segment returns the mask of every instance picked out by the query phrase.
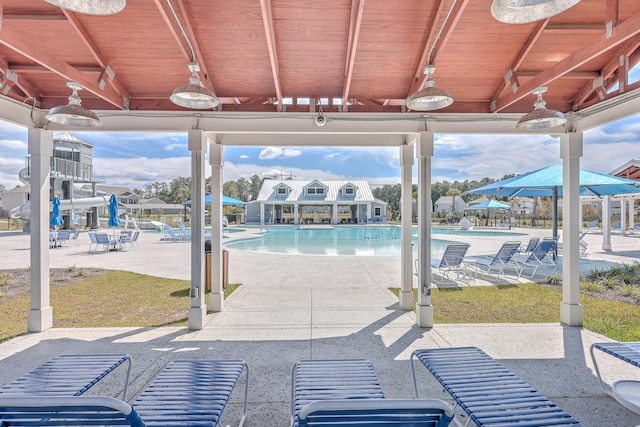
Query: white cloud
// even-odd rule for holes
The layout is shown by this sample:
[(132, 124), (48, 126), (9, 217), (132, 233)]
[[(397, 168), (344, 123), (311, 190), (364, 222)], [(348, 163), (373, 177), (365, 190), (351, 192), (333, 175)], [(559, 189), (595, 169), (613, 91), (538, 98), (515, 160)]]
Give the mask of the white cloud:
[(28, 148), (28, 145), (26, 141), (17, 140), (13, 139), (0, 139), (0, 149), (18, 150), (22, 150), (26, 152)]
[(175, 149), (186, 149), (187, 147), (187, 145), (185, 144), (181, 144), (178, 143), (174, 144), (169, 144), (165, 146), (165, 150), (170, 151), (174, 150)]
[(250, 156), (243, 154), (244, 155), (240, 155), (240, 159), (249, 159), (250, 157)]
[[(125, 186), (133, 189), (138, 188), (143, 190), (146, 186), (155, 182), (169, 182), (173, 179), (180, 176), (187, 177), (191, 175), (190, 164), (190, 157), (177, 157), (160, 159), (139, 157), (127, 159), (107, 158), (94, 159), (94, 179), (101, 180), (110, 185)], [(210, 177), (210, 168), (205, 168), (205, 175)]]
[(287, 158), (298, 157), (302, 155), (302, 151), (296, 148), (269, 147), (266, 147), (260, 152), (259, 157), (260, 160), (269, 160), (279, 158)]

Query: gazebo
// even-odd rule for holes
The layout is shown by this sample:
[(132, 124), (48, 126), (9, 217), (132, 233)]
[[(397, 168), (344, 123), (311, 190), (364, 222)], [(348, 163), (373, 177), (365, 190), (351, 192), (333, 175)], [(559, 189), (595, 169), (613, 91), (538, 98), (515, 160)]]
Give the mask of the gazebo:
[[(315, 2), (268, 0), (241, 3), (205, 0), (129, 1), (121, 12), (111, 15), (75, 12), (38, 0), (3, 2), (0, 38), (1, 75), (0, 118), (27, 127), (31, 170), (31, 301), (28, 330), (41, 331), (52, 327), (52, 308), (49, 300), (48, 215), (50, 163), (53, 131), (79, 129), (138, 132), (186, 132), (191, 156), (192, 209), (190, 329), (202, 329), (207, 314), (204, 289), (204, 167), (212, 169), (212, 224), (222, 222), (222, 170), (225, 146), (320, 146), (399, 147), (403, 212), (412, 211), (412, 167), (417, 163), (419, 239), (418, 246), (420, 292), (416, 312), (418, 326), (433, 327), (430, 281), (431, 167), (436, 134), (487, 133), (513, 135), (514, 144), (524, 132), (559, 136), (564, 185), (564, 231), (563, 296), (559, 316), (565, 325), (582, 324), (578, 272), (579, 202), (578, 174), (585, 130), (640, 112), (640, 82), (629, 82), (629, 72), (640, 60), (640, 3), (636, 0), (583, 0), (566, 11), (510, 22), (508, 18), (492, 16), (491, 3), (485, 0), (455, 0), (390, 2), (374, 0), (330, 0)], [(400, 308), (413, 309), (413, 263), (410, 215), (402, 218), (402, 239)], [(208, 306), (223, 311), (221, 227), (212, 227), (213, 283)]]

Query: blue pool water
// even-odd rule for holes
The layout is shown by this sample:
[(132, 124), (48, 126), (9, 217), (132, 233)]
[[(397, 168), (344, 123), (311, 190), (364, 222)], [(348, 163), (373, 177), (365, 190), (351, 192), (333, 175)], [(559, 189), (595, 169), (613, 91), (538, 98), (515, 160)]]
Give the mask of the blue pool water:
[[(397, 226), (350, 226), (330, 228), (314, 228), (277, 226), (268, 228), (267, 232), (260, 238), (233, 241), (225, 243), (227, 248), (258, 252), (288, 254), (326, 255), (340, 256), (345, 255), (400, 255), (400, 244), (401, 228)], [(505, 235), (505, 232), (481, 231), (458, 231), (454, 233), (452, 229), (432, 228), (432, 234), (450, 234), (484, 236)], [(436, 239), (432, 239), (432, 249), (433, 253), (443, 252), (445, 248), (451, 241)], [(417, 233), (417, 228), (414, 227), (413, 234)], [(414, 244), (414, 251), (417, 250)], [(510, 233), (515, 235), (520, 233)]]

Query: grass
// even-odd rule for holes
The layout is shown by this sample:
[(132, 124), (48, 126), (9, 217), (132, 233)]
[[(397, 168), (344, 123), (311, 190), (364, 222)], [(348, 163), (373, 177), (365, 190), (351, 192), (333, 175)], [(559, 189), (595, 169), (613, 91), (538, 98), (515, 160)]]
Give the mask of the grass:
[[(505, 286), (484, 286), (454, 289), (432, 289), (432, 303), (434, 307), (434, 323), (556, 323), (560, 322), (559, 309), (562, 298), (561, 289), (531, 283)], [(583, 294), (581, 298), (584, 318), (584, 327), (618, 341), (640, 341), (640, 311), (637, 305)], [(398, 295), (399, 289), (394, 288), (390, 290)], [(414, 299), (417, 299), (417, 290), (414, 288)]]
[[(184, 326), (188, 324), (189, 296), (190, 281), (161, 278), (123, 271), (109, 271), (94, 277), (83, 277), (83, 269), (75, 269), (75, 275), (81, 278), (70, 283), (51, 287), (51, 304), (53, 308), (53, 326), (61, 328), (117, 327), (131, 327)], [(0, 301), (0, 342), (22, 334), (26, 333), (27, 315), (30, 305), (29, 293)], [(240, 285), (229, 285), (225, 290), (225, 298), (233, 292)]]

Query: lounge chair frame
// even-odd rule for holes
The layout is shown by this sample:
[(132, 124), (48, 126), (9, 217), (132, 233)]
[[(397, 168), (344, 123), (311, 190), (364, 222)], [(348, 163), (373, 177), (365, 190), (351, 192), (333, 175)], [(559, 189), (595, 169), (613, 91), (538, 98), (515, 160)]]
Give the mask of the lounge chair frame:
[(554, 238), (544, 238), (536, 247), (535, 249), (526, 256), (522, 257), (517, 254), (512, 257), (511, 262), (515, 263), (519, 268), (518, 277), (522, 276), (525, 268), (532, 268), (531, 275), (526, 277), (533, 278), (540, 267), (552, 267), (552, 271), (548, 274), (553, 274), (557, 269), (557, 265), (553, 258), (557, 243)]
[(32, 396), (79, 396), (83, 394), (122, 364), (128, 363), (123, 392), (123, 400), (126, 400), (132, 365), (131, 359), (128, 354), (69, 354), (58, 356), (48, 361), (37, 368), (12, 381), (0, 388), (0, 397), (7, 395)]
[(495, 255), (488, 258), (476, 257), (465, 257), (464, 262), (476, 272), (479, 272), (484, 275), (490, 275), (494, 269), (498, 277), (504, 274), (504, 270), (509, 269), (513, 269), (518, 276), (520, 273), (520, 267), (515, 263), (511, 261), (513, 256), (517, 251), (521, 244), (521, 241), (506, 241), (501, 247)]
[(174, 360), (167, 365), (140, 395), (132, 405), (120, 400), (108, 397), (10, 396), (0, 395), (0, 424), (6, 421), (10, 426), (47, 426), (76, 425), (87, 426), (128, 425), (136, 427), (167, 426), (216, 426), (233, 390), (244, 370), (246, 374), (243, 412), (239, 425), (243, 426), (246, 416), (249, 376), (249, 367), (243, 360)]
[(443, 427), (448, 425), (453, 417), (453, 408), (447, 403), (440, 400), (399, 400), (385, 399), (381, 386), (371, 362), (365, 359), (341, 359), (336, 360), (301, 360), (295, 363), (292, 369), (291, 408), (292, 417), (290, 426), (299, 427), (324, 426), (330, 425), (334, 427), (376, 425), (403, 425)]
[(525, 426), (557, 426), (585, 427), (581, 423), (498, 362), (476, 347), (464, 347), (462, 348), (444, 348), (417, 350), (412, 353), (410, 360), (416, 398), (419, 397), (414, 358), (421, 362), (453, 398), (458, 406), (469, 416), (466, 425), (473, 421), (478, 427), (499, 425), (512, 427)]
[[(469, 244), (449, 244), (446, 248), (441, 259), (433, 258), (431, 260), (431, 281), (437, 284), (445, 284), (447, 279), (455, 283), (461, 276), (464, 278), (470, 278), (469, 270), (464, 262), (464, 257), (470, 246)], [(437, 270), (442, 280), (436, 280), (433, 274), (433, 269)], [(455, 279), (449, 277), (455, 273)], [(416, 260), (416, 266), (418, 261)]]
[(593, 350), (598, 350), (615, 357), (636, 367), (640, 367), (640, 342), (611, 342), (609, 343), (595, 343), (591, 345), (590, 350), (591, 356), (597, 376), (604, 391), (625, 407), (636, 413), (640, 414), (640, 381), (630, 380), (622, 380), (616, 381), (610, 386), (604, 381)]

